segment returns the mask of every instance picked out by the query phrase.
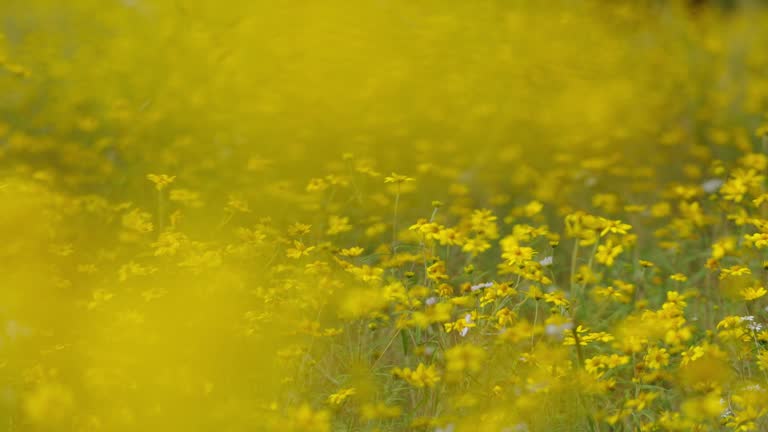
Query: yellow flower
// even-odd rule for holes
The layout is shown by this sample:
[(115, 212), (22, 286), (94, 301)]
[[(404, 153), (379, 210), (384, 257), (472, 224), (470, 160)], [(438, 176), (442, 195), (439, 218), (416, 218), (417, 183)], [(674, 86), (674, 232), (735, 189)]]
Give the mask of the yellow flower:
[(748, 234), (743, 237), (749, 242), (754, 244), (759, 250), (768, 246), (768, 233), (756, 233), (752, 234)]
[(655, 399), (660, 395), (655, 392), (643, 392), (639, 393), (637, 397), (626, 401), (625, 406), (626, 408), (633, 409), (636, 411), (640, 411), (644, 409)]
[(658, 369), (669, 364), (669, 358), (670, 356), (666, 348), (650, 347), (645, 356), (644, 360), (649, 369)]
[(189, 207), (196, 208), (202, 207), (204, 203), (200, 198), (200, 194), (196, 192), (186, 189), (172, 189), (169, 193), (169, 200)]
[(344, 232), (351, 231), (352, 227), (349, 223), (349, 218), (332, 215), (329, 217), (328, 228), (325, 234), (331, 235), (335, 235)]
[(675, 273), (670, 276), (670, 279), (681, 282), (684, 282), (688, 280), (688, 278), (685, 274), (681, 273)]
[(287, 231), (289, 236), (294, 237), (300, 237), (309, 233), (311, 229), (311, 225), (299, 223), (297, 222), (288, 227)]
[(540, 213), (543, 208), (543, 204), (537, 200), (533, 200), (524, 206), (523, 209), (525, 216), (530, 217), (534, 216), (539, 213)]
[(626, 224), (619, 220), (604, 220), (604, 227), (600, 234), (601, 238), (602, 237), (609, 233), (620, 234), (627, 234), (627, 231), (632, 228), (630, 224)]
[(291, 420), (291, 427), (289, 430), (298, 432), (303, 431), (328, 432), (331, 430), (330, 421), (330, 413), (325, 410), (314, 411), (308, 404), (303, 404), (295, 411)]
[(584, 364), (587, 372), (594, 375), (601, 376), (606, 369), (612, 369), (628, 363), (629, 361), (629, 356), (613, 354), (611, 355), (598, 355), (586, 360)]
[(307, 246), (302, 242), (294, 239), (294, 248), (289, 248), (286, 252), (287, 257), (297, 259), (301, 258), (303, 256), (308, 256), (311, 251), (316, 248), (313, 246)]
[(483, 348), (472, 344), (457, 345), (447, 350), (445, 354), (446, 364), (446, 372), (454, 374), (460, 374), (464, 372), (477, 372), (481, 370), (487, 354)]
[(519, 246), (515, 245), (515, 246), (510, 247), (502, 254), (502, 258), (506, 259), (508, 265), (515, 266), (524, 267), (527, 262), (532, 260), (536, 252), (533, 248), (529, 247)]
[(126, 228), (139, 233), (148, 233), (153, 231), (154, 227), (151, 221), (152, 217), (149, 213), (137, 209), (133, 209), (122, 217), (122, 225)]
[(437, 233), (436, 238), (441, 245), (445, 245), (450, 246), (463, 244), (464, 240), (463, 235), (454, 229), (452, 228), (443, 228)]
[(489, 242), (483, 238), (478, 237), (467, 240), (463, 245), (462, 250), (469, 253), (473, 256), (477, 256), (478, 254), (488, 250), (491, 246)]
[(737, 203), (741, 202), (744, 196), (750, 189), (758, 187), (762, 183), (764, 176), (758, 174), (756, 170), (752, 169), (747, 169), (739, 168), (734, 170), (727, 182), (722, 185), (720, 192), (725, 200), (733, 201)]
[(546, 302), (551, 303), (556, 306), (562, 306), (566, 307), (570, 304), (569, 300), (565, 297), (565, 293), (558, 291), (552, 291), (554, 292), (544, 294), (543, 298)]
[(358, 246), (350, 248), (342, 249), (339, 252), (340, 255), (348, 257), (356, 257), (361, 255), (364, 251), (365, 250), (361, 247), (356, 247)]
[(444, 261), (438, 261), (431, 265), (427, 269), (427, 277), (433, 281), (437, 282), (448, 279), (446, 272), (446, 267)]
[(230, 196), (227, 205), (227, 210), (234, 213), (238, 212), (245, 213), (250, 213), (251, 211), (247, 202), (239, 198), (234, 196)]
[(171, 176), (164, 174), (148, 174), (146, 178), (155, 184), (155, 188), (159, 191), (163, 190), (166, 187), (174, 181), (176, 177), (175, 176)]
[(187, 240), (186, 236), (184, 234), (172, 231), (168, 231), (161, 233), (157, 241), (150, 246), (155, 247), (154, 256), (174, 256)]
[(753, 287), (748, 287), (741, 290), (740, 293), (742, 297), (745, 301), (750, 301), (755, 300), (762, 297), (768, 293), (768, 291), (762, 286), (757, 286)]
[(393, 172), (390, 176), (385, 177), (385, 183), (393, 183), (400, 184), (402, 183), (414, 181), (416, 179), (402, 175)]
[(739, 276), (750, 275), (751, 271), (748, 267), (741, 265), (735, 265), (728, 268), (722, 268), (719, 277), (720, 281), (729, 277), (735, 277)]
[(597, 261), (607, 266), (613, 265), (616, 257), (624, 250), (622, 245), (614, 245), (613, 240), (609, 240), (603, 245), (599, 245), (596, 253), (595, 257)]
[(466, 335), (470, 329), (476, 327), (476, 323), (472, 319), (472, 314), (468, 314), (464, 317), (459, 319), (454, 322), (443, 323), (446, 333), (450, 333), (454, 331), (458, 332), (462, 337)]
[(440, 378), (434, 364), (427, 367), (421, 362), (415, 370), (411, 370), (410, 368), (395, 368), (392, 372), (395, 376), (404, 380), (414, 387), (420, 388), (429, 387), (434, 387), (436, 383), (440, 381)]
[(346, 400), (348, 398), (356, 393), (356, 388), (344, 388), (329, 396), (328, 397), (328, 403), (334, 405), (339, 405), (343, 404)]
[(380, 280), (383, 273), (383, 269), (379, 267), (366, 265), (362, 265), (361, 267), (357, 267), (353, 266), (346, 270), (351, 273), (364, 282), (375, 282)]
[(759, 368), (764, 371), (768, 371), (768, 350), (762, 350), (758, 353), (757, 358), (757, 363)]

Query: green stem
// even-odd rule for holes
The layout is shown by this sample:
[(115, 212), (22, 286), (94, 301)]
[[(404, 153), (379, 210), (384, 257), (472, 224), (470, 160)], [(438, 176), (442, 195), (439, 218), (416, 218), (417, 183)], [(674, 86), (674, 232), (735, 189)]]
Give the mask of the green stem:
[(396, 251), (397, 245), (397, 221), (399, 201), (400, 191), (400, 186), (398, 183), (397, 188), (397, 192), (395, 198), (394, 210), (393, 219), (393, 231), (392, 250), (393, 256)]

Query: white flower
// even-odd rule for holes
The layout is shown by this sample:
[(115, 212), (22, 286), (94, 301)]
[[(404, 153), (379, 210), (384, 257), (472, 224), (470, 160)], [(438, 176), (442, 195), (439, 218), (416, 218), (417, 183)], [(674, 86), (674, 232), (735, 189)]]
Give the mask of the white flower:
[[(463, 338), (464, 337), (467, 335), (470, 328), (469, 327), (465, 327), (461, 330), (460, 334)], [(472, 322), (472, 318), (471, 314), (466, 314), (465, 318), (465, 322), (468, 324), (471, 324)]]
[(761, 331), (763, 328), (763, 324), (754, 322), (755, 318), (754, 316), (744, 316), (740, 318), (742, 322), (747, 322), (746, 327), (751, 330), (757, 332)]
[(488, 288), (494, 285), (494, 283), (492, 282), (488, 282), (486, 283), (481, 283), (474, 285), (473, 284), (470, 288), (472, 292), (485, 288)]
[(724, 418), (730, 417), (734, 414), (733, 413), (731, 409), (727, 404), (726, 400), (722, 398), (721, 397), (720, 402), (721, 406), (726, 406), (724, 410), (719, 417)]
[(707, 193), (712, 193), (717, 192), (723, 183), (723, 180), (719, 179), (709, 179), (701, 184), (702, 189)]
[(574, 324), (571, 322), (566, 322), (562, 324), (547, 324), (545, 327), (545, 333), (552, 337), (557, 337), (562, 338), (564, 333), (572, 329)]

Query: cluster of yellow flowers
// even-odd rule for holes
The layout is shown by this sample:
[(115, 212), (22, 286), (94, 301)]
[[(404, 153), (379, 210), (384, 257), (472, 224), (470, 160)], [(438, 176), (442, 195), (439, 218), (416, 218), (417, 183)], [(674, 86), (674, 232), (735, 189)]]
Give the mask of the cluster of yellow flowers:
[(311, 2), (124, 0), (0, 1), (0, 399), (0, 426), (12, 431), (258, 430), (273, 431), (753, 431), (768, 430), (768, 44), (768, 8), (747, 2), (612, 2), (559, 0), (540, 2)]

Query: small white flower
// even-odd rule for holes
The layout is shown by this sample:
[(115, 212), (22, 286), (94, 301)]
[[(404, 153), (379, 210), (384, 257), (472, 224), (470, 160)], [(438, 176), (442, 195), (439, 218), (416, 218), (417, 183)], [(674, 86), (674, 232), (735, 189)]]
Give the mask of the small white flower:
[(730, 417), (734, 414), (729, 406), (727, 406), (727, 401), (726, 403), (725, 399), (721, 398), (720, 400), (720, 404), (725, 407), (725, 408), (719, 417), (724, 418)]
[[(464, 327), (460, 332), (460, 336), (465, 337), (468, 333), (470, 328), (468, 327)], [(472, 322), (472, 318), (471, 314), (466, 314), (465, 317), (465, 321), (467, 324), (471, 324)]]
[(753, 316), (744, 316), (739, 318), (743, 322), (747, 322), (746, 327), (751, 330), (757, 332), (761, 331), (763, 329), (763, 325), (760, 323), (756, 323), (755, 321), (755, 317)]
[(549, 336), (562, 338), (564, 333), (569, 330), (573, 328), (573, 322), (567, 322), (562, 324), (556, 325), (558, 324), (547, 324), (545, 327), (545, 333)]
[(485, 283), (481, 283), (474, 285), (471, 286), (470, 289), (473, 293), (474, 292), (481, 289), (486, 288), (492, 287), (495, 284), (492, 282), (489, 282)]
[(545, 328), (545, 332), (550, 336), (554, 336), (563, 332), (558, 332), (559, 326), (554, 324), (547, 324)]
[(701, 184), (702, 189), (707, 193), (713, 193), (718, 191), (722, 185), (723, 184), (723, 180), (719, 179), (710, 179), (708, 180), (707, 180)]

